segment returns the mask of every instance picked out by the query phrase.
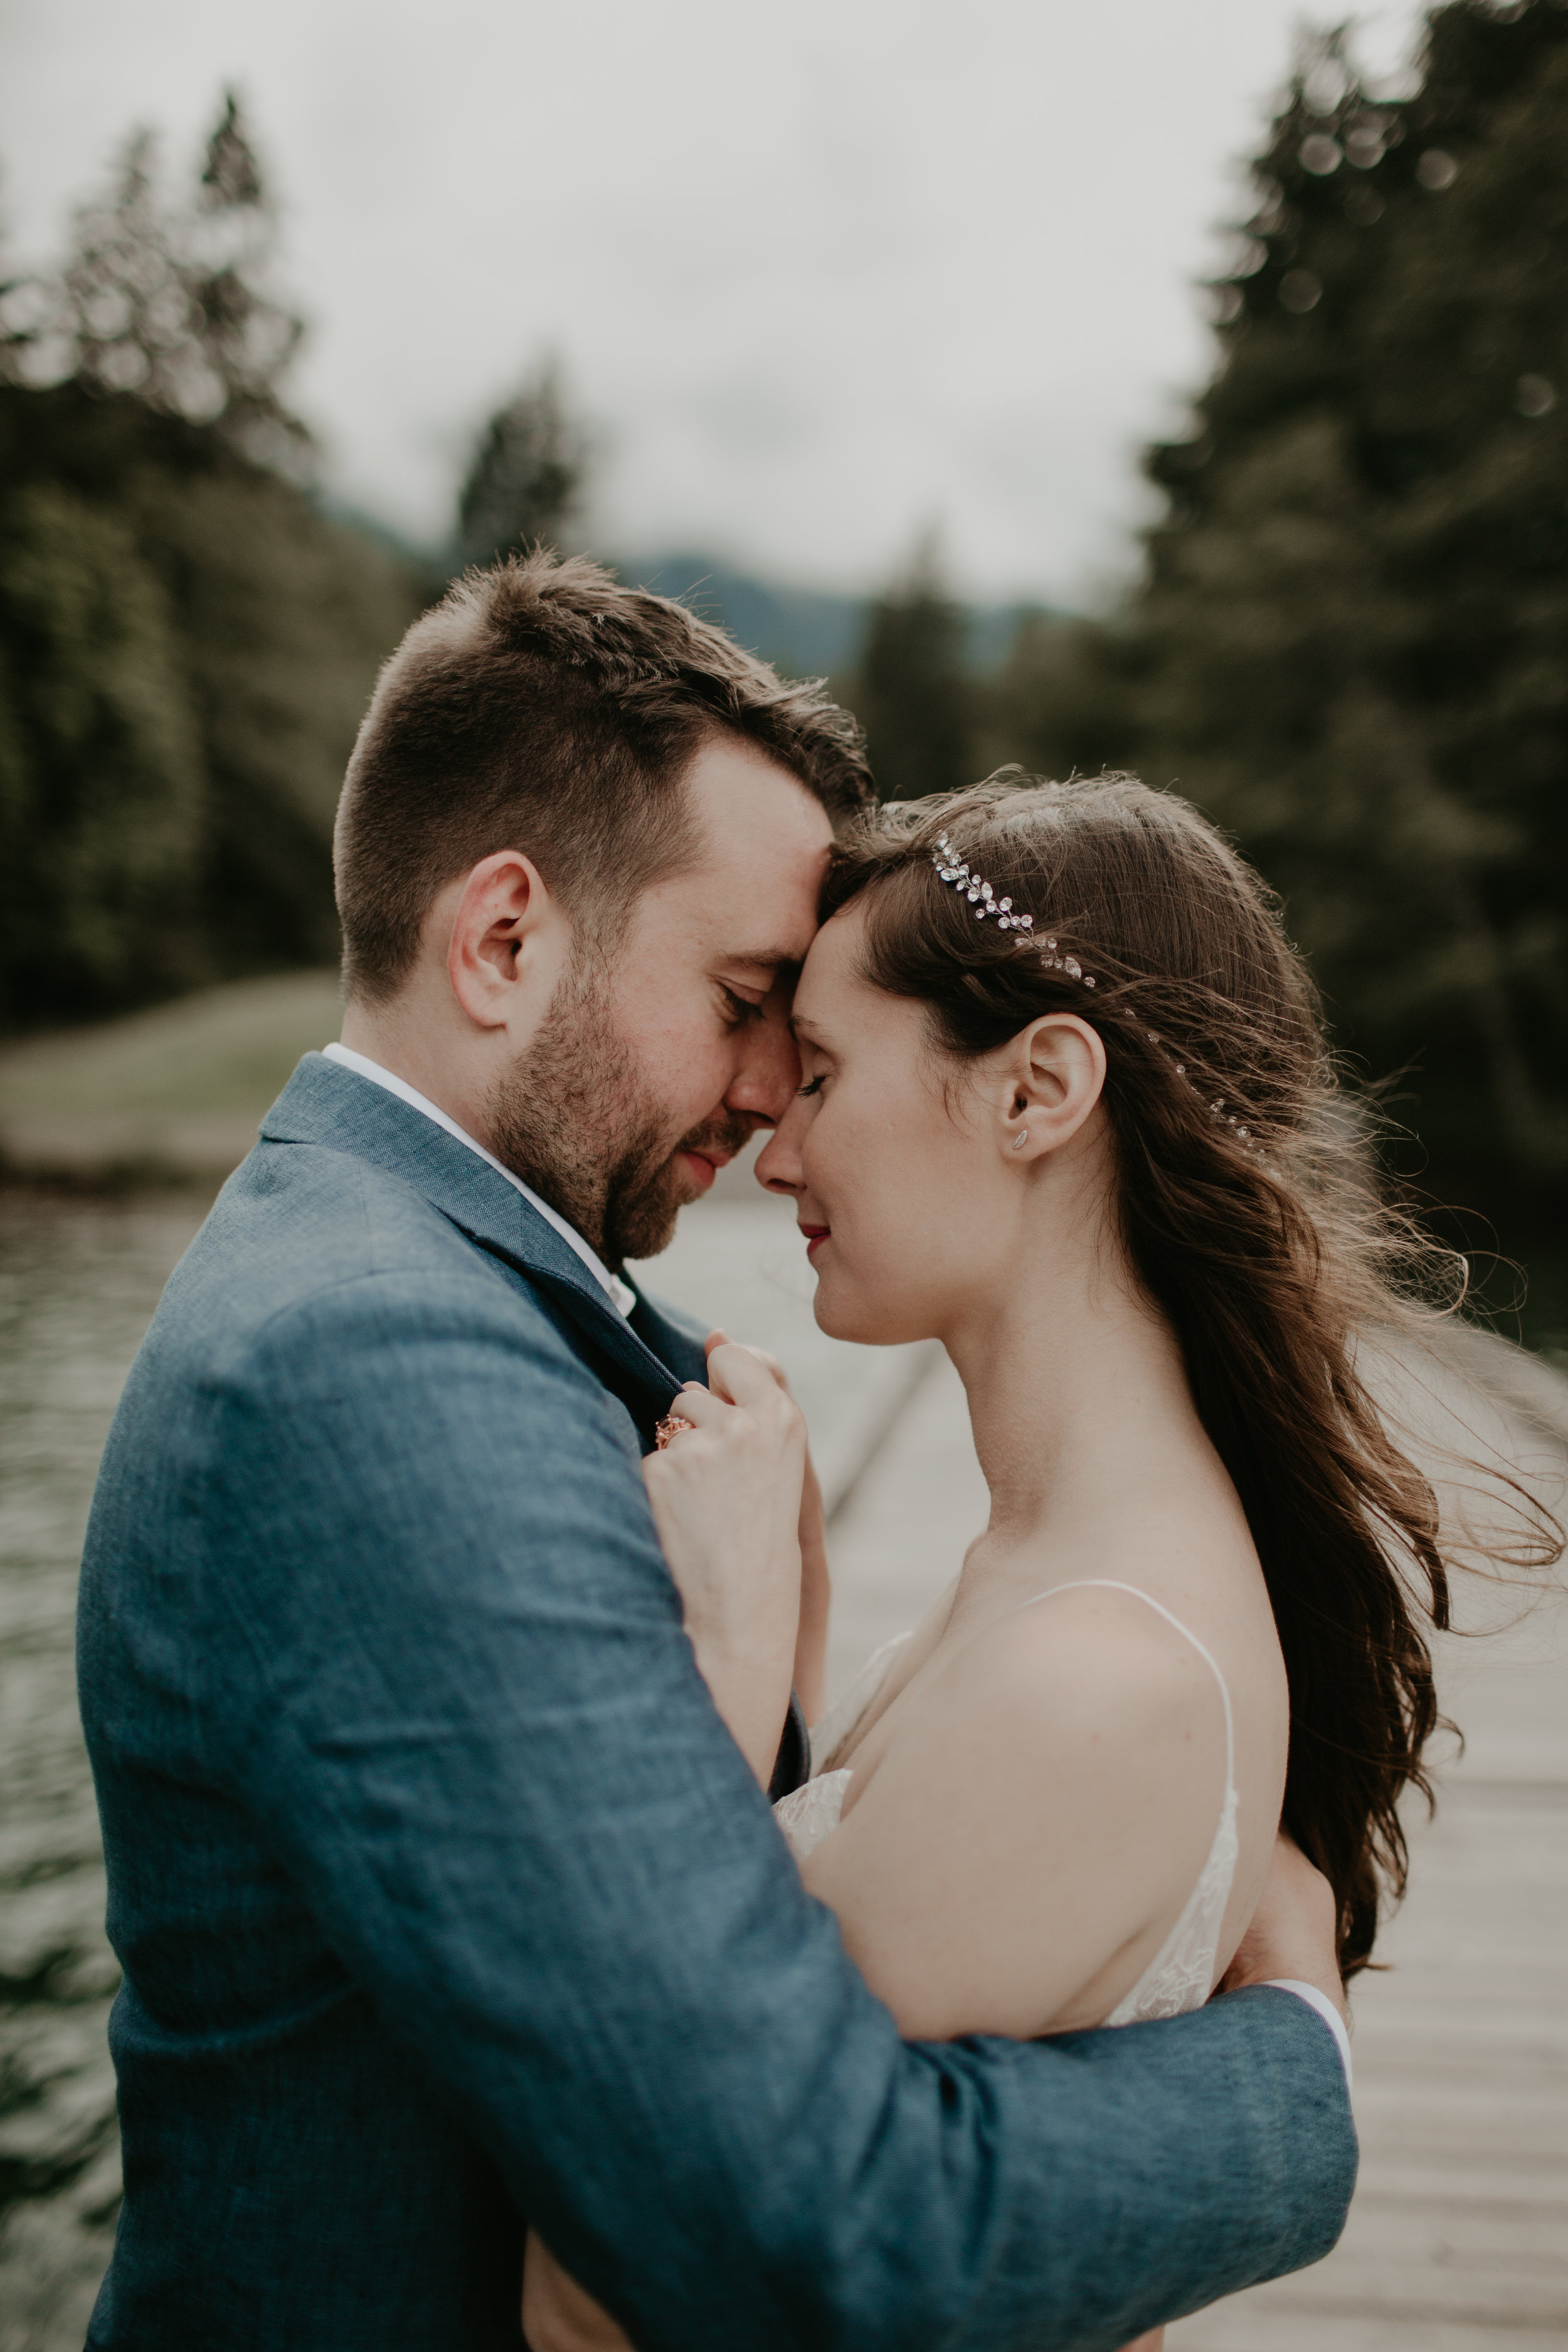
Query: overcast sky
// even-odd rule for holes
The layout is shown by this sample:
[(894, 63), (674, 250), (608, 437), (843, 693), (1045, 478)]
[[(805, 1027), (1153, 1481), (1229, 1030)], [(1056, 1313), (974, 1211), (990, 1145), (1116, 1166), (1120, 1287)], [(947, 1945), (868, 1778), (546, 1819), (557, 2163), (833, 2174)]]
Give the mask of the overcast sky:
[[(939, 525), (954, 574), (971, 593), (1082, 597), (1126, 562), (1140, 441), (1171, 425), (1208, 362), (1196, 282), (1241, 204), (1239, 170), (1288, 68), (1300, 0), (6, 0), (0, 29), (0, 151), (7, 225), (25, 259), (55, 253), (73, 200), (96, 184), (133, 121), (165, 131), (171, 164), (185, 172), (227, 79), (240, 87), (284, 211), (284, 279), (311, 323), (295, 397), (324, 438), (331, 488), (422, 539), (441, 533), (474, 425), (549, 350), (601, 436), (593, 528), (600, 545), (634, 552), (694, 548), (805, 583), (863, 588), (900, 564), (922, 524)], [(1408, 55), (1420, 11), (1398, 0), (1362, 12), (1361, 50), (1382, 71)]]

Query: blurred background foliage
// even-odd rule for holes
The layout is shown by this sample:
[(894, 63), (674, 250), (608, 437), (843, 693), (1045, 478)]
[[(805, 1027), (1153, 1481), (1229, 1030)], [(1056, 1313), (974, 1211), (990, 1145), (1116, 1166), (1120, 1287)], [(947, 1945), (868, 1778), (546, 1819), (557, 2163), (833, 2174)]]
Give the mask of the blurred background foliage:
[(235, 100), (226, 100), (196, 184), (183, 205), (164, 199), (149, 136), (132, 138), (109, 194), (79, 211), (71, 249), (58, 277), (5, 283), (0, 365), (0, 1023), (16, 1029), (109, 1010), (241, 972), (332, 959), (336, 947), (328, 845), (341, 772), (379, 661), (423, 602), (424, 583), (385, 549), (330, 518), (309, 495), (311, 440), (280, 390), (300, 327), (270, 291), (271, 209)]
[(1490, 1305), (1512, 1295), (1511, 1271), (1485, 1272), (1492, 1235), (1531, 1269), (1531, 1329), (1568, 1338), (1568, 15), (1554, 0), (1462, 0), (1432, 12), (1417, 86), (1396, 100), (1366, 90), (1342, 33), (1310, 38), (1251, 175), (1255, 205), (1212, 288), (1217, 363), (1184, 437), (1148, 451), (1145, 470), (1162, 499), (1141, 576), (1118, 613), (1094, 619), (1025, 618), (997, 670), (967, 685), (930, 656), (941, 633), (936, 590), (883, 603), (859, 697), (883, 789), (921, 790), (919, 766), (888, 717), (886, 678), (901, 674), (971, 730), (966, 772), (1011, 761), (1055, 776), (1125, 766), (1191, 797), (1226, 829), (1278, 889), (1326, 997), (1337, 1045), (1412, 1133), (1393, 1158), (1416, 1192), (1467, 1204), (1446, 1231), (1473, 1249)]
[[(1337, 1041), (1414, 1132), (1403, 1171), (1470, 1205), (1531, 1268), (1546, 1323), (1568, 1328), (1561, 1212), (1568, 1183), (1568, 11), (1555, 0), (1451, 0), (1433, 10), (1418, 72), (1399, 98), (1368, 89), (1342, 34), (1310, 37), (1251, 171), (1251, 205), (1211, 287), (1216, 362), (1184, 435), (1146, 453), (1158, 505), (1139, 576), (1116, 610), (1092, 616), (960, 604), (928, 535), (902, 573), (868, 603), (766, 583), (685, 555), (622, 569), (692, 602), (795, 671), (826, 669), (866, 725), (880, 789), (898, 800), (954, 787), (1008, 761), (1052, 775), (1126, 766), (1191, 796), (1230, 832), (1277, 887), (1325, 992)], [(538, 540), (576, 545), (595, 452), (553, 364), (529, 376), (478, 435), (446, 548), (422, 554), (326, 506), (313, 489), (313, 446), (284, 389), (301, 329), (273, 285), (273, 214), (245, 121), (229, 97), (192, 187), (168, 198), (148, 135), (132, 140), (109, 193), (78, 213), (69, 255), (52, 277), (0, 276), (0, 1017), (14, 1031), (123, 1008), (231, 976), (331, 961), (329, 824), (342, 765), (380, 658), (455, 570)]]

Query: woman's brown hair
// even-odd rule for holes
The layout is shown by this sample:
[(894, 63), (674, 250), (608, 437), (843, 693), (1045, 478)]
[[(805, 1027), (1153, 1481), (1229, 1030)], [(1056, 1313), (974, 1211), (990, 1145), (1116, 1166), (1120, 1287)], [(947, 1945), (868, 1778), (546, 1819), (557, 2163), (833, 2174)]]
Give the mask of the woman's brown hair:
[[(1339, 1087), (1313, 987), (1267, 887), (1191, 805), (1125, 776), (1034, 785), (1007, 773), (967, 793), (879, 813), (840, 842), (826, 882), (823, 916), (864, 898), (864, 974), (875, 986), (928, 1006), (938, 1046), (961, 1062), (989, 1053), (1044, 1013), (1070, 1011), (1093, 1024), (1107, 1050), (1105, 1100), (1117, 1140), (1121, 1231), (1133, 1273), (1180, 1338), (1195, 1405), (1241, 1499), (1268, 1583), (1289, 1685), (1292, 1717), (1283, 1822), (1336, 1891), (1341, 1966), (1351, 1974), (1369, 1960), (1383, 1898), (1403, 1894), (1407, 1857), (1397, 1802), (1410, 1783), (1432, 1798), (1423, 1752), (1438, 1719), (1426, 1630), (1449, 1624), (1449, 1555), (1432, 1484), (1401, 1449), (1357, 1367), (1358, 1343), (1394, 1334), (1428, 1338), (1439, 1313), (1421, 1294), (1433, 1255), (1408, 1221), (1381, 1202), (1369, 1120)], [(1532, 1524), (1525, 1549), (1532, 1565), (1556, 1556), (1555, 1526), (1521, 1495)], [(990, 885), (994, 905), (938, 877), (932, 858), (950, 872), (962, 864)], [(995, 900), (1033, 916), (1031, 930), (998, 927)]]

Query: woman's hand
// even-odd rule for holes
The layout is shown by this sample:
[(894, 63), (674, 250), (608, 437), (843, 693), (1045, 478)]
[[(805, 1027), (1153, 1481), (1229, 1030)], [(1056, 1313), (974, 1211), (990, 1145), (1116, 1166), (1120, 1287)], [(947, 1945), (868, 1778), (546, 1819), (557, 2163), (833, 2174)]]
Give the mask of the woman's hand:
[(614, 2319), (584, 2292), (553, 2257), (542, 2240), (530, 2230), (525, 2250), (521, 2321), (523, 2337), (531, 2352), (633, 2352), (629, 2341)]
[(806, 1443), (803, 1417), (765, 1361), (752, 1351), (721, 1339), (709, 1354), (710, 1388), (687, 1383), (671, 1410), (692, 1425), (642, 1465), (661, 1547), (682, 1597), (686, 1628), (714, 1702), (763, 1789), (770, 1781), (787, 1707), (801, 1616), (801, 1519)]
[[(801, 1554), (801, 1598), (792, 1685), (808, 1726), (819, 1720), (826, 1705), (826, 1654), (831, 1601), (831, 1580), (827, 1554), (824, 1500), (808, 1444), (805, 1457), (798, 1533)], [(777, 1360), (765, 1351), (751, 1348), (748, 1351), (765, 1367), (786, 1395), (791, 1393), (787, 1378)], [(708, 1336), (705, 1351), (710, 1357), (716, 1349), (730, 1344), (727, 1333), (716, 1329)]]

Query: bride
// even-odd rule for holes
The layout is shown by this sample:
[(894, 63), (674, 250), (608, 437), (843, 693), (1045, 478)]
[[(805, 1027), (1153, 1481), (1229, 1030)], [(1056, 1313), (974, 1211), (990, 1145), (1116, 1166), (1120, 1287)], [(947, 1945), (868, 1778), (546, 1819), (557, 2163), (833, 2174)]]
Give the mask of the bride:
[[(813, 1779), (776, 1808), (808, 1889), (836, 1911), (847, 1948), (907, 2037), (1037, 2036), (1170, 2016), (1205, 2001), (1237, 1953), (1282, 1824), (1332, 1886), (1343, 1972), (1367, 1964), (1382, 1897), (1402, 1891), (1405, 1855), (1396, 1810), (1436, 1717), (1426, 1631), (1446, 1621), (1447, 1580), (1432, 1491), (1385, 1426), (1356, 1370), (1354, 1332), (1425, 1321), (1393, 1287), (1401, 1234), (1378, 1210), (1363, 1143), (1336, 1096), (1310, 982), (1259, 881), (1188, 805), (1127, 779), (1023, 788), (1006, 782), (882, 814), (837, 853), (793, 1014), (804, 1083), (757, 1163), (762, 1181), (795, 1200), (826, 1332), (867, 1345), (940, 1338), (964, 1383), (991, 1518), (925, 1620), (881, 1652), (812, 1737)], [(715, 1704), (765, 1782), (792, 1682), (819, 1684), (825, 1612), (803, 1605), (796, 1525), (805, 1451), (799, 1418), (750, 1351), (718, 1346), (709, 1386), (683, 1391), (672, 1442), (645, 1465), (653, 1512)], [(524, 2330), (535, 2352), (577, 2352), (625, 2339), (533, 2241), (525, 2274)]]

